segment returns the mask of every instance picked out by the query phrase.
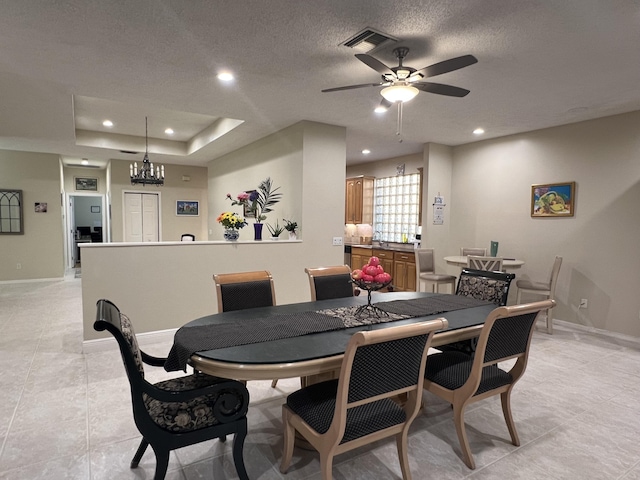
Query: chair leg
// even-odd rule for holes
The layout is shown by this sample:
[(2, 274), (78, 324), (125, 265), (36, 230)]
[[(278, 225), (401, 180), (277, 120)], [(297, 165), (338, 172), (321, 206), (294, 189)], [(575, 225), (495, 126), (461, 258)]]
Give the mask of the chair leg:
[(464, 411), (465, 405), (453, 404), (454, 414), (454, 421), (462, 452), (464, 462), (471, 470), (475, 469), (475, 463), (470, 448), (464, 423)]
[(295, 428), (289, 423), (289, 418), (291, 414), (289, 410), (284, 405), (282, 411), (284, 432), (283, 445), (283, 452), (280, 469), (281, 473), (286, 473), (286, 472), (290, 465), (292, 458), (295, 440)]
[(333, 453), (320, 452), (321, 476), (321, 480), (333, 480), (332, 472), (333, 458)]
[(519, 446), (520, 444), (514, 421), (513, 420), (510, 403), (511, 388), (508, 391), (501, 393), (501, 398), (502, 408), (505, 420), (512, 440), (513, 445)]
[(398, 451), (398, 455), (402, 473), (403, 480), (412, 480), (410, 469), (408, 455), (407, 439), (408, 433), (408, 429), (404, 429), (401, 433), (396, 436), (397, 447)]
[(233, 447), (233, 455), (234, 463), (238, 476), (240, 480), (249, 480), (249, 478), (245, 466), (243, 456), (243, 447), (247, 432), (246, 419), (244, 424), (236, 433), (234, 438)]
[(165, 478), (168, 467), (170, 451), (157, 449), (152, 445), (155, 453), (157, 463), (154, 478), (154, 480), (164, 480)]
[(130, 464), (130, 468), (137, 468), (141, 459), (149, 444), (148, 441), (147, 441), (143, 438)]
[(549, 334), (553, 334), (553, 320), (550, 309), (549, 308), (546, 312), (546, 323), (547, 333)]
[(279, 379), (273, 379), (271, 384), (271, 388), (275, 388), (277, 384), (278, 380)]

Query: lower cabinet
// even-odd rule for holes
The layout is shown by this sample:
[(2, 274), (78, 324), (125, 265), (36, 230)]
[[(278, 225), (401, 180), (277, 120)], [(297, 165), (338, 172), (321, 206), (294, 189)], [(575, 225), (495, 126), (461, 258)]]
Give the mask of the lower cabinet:
[(353, 247), (351, 254), (351, 262), (350, 266), (352, 270), (361, 269), (364, 265), (368, 263), (370, 257), (374, 256), (378, 257), (385, 272), (389, 273), (393, 277), (392, 284), (395, 291), (416, 291), (416, 274), (415, 257), (413, 252), (397, 251), (382, 249), (370, 249)]
[(415, 257), (413, 253), (401, 252), (393, 252), (394, 280), (394, 286), (396, 291), (416, 291), (416, 272)]

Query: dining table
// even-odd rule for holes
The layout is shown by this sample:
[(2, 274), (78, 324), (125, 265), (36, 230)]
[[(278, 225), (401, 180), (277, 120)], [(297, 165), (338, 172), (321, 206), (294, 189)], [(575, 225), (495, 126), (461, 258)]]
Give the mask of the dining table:
[[(445, 256), (444, 260), (449, 264), (465, 267), (467, 266), (468, 262), (467, 256)], [(508, 269), (515, 269), (520, 267), (525, 264), (524, 260), (513, 258), (503, 258), (503, 268)]]
[(176, 332), (173, 346), (164, 367), (168, 371), (185, 370), (187, 365), (206, 374), (239, 380), (268, 380), (276, 378), (331, 378), (340, 368), (345, 350), (352, 335), (358, 331), (385, 328), (445, 317), (448, 326), (434, 334), (432, 347), (478, 336), (486, 317), (497, 306), (474, 298), (447, 294), (420, 292), (390, 292), (385, 293), (373, 293), (369, 304), (367, 295), (232, 311), (212, 314), (190, 321)]

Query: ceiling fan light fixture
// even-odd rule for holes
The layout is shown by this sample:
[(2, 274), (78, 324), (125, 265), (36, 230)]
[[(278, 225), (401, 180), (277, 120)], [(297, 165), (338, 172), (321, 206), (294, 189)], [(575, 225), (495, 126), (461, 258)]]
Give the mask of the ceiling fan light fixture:
[(407, 85), (392, 85), (381, 90), (381, 94), (384, 98), (390, 102), (407, 102), (414, 98), (419, 92), (417, 88)]

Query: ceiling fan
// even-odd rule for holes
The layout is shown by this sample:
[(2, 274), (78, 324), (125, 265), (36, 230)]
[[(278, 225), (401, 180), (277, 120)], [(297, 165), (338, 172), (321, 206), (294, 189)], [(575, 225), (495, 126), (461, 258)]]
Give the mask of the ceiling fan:
[(420, 91), (442, 95), (457, 97), (463, 97), (468, 94), (469, 90), (449, 85), (422, 81), (423, 78), (429, 78), (463, 68), (478, 62), (474, 55), (465, 55), (440, 62), (423, 68), (419, 70), (403, 65), (403, 61), (408, 53), (410, 48), (400, 47), (392, 50), (399, 62), (397, 67), (389, 67), (377, 59), (367, 54), (355, 54), (356, 58), (382, 75), (382, 81), (378, 83), (369, 83), (325, 89), (321, 92), (331, 92), (368, 87), (386, 87), (381, 92), (383, 97), (382, 106), (388, 108), (392, 103), (408, 101)]

